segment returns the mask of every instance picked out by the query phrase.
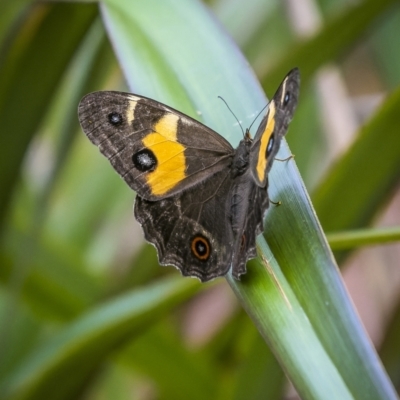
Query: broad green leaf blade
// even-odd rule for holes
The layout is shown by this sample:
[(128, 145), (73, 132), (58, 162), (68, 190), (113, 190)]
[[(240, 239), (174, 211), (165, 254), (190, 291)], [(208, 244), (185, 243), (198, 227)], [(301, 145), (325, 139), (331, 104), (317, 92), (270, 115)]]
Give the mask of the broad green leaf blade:
[[(322, 225), (326, 232), (332, 232), (363, 227), (369, 223), (379, 207), (389, 196), (395, 186), (399, 181), (400, 159), (400, 138), (398, 124), (398, 114), (400, 107), (400, 88), (397, 88), (384, 102), (371, 119), (361, 129), (356, 139), (348, 150), (331, 169), (313, 194), (314, 205)], [(382, 132), (384, 132), (384, 140), (382, 140)], [(374, 154), (369, 157), (365, 156)]]
[[(239, 284), (231, 278), (230, 282), (246, 310), (253, 320), (266, 341), (276, 353), (279, 360), (302, 398), (319, 399), (327, 398), (327, 392), (331, 398), (351, 399), (352, 395), (350, 389), (343, 380), (342, 376), (324, 347), (302, 307), (271, 253), (265, 247), (264, 251), (268, 254), (266, 261), (251, 263), (252, 270), (250, 279), (246, 275)], [(320, 366), (324, 366), (322, 374)]]
[[(265, 236), (274, 256), (313, 327), (315, 333), (330, 359), (337, 369), (352, 396), (363, 398), (395, 398), (394, 390), (381, 367), (374, 349), (361, 324), (345, 289), (332, 255), (316, 218), (311, 218), (313, 210), (307, 201), (300, 202), (299, 198), (307, 199), (307, 195), (300, 185), (289, 187), (282, 174), (280, 185), (293, 192), (293, 196), (284, 197), (285, 189), (281, 191), (278, 198), (282, 199), (283, 205), (291, 202), (291, 206), (280, 212), (279, 208), (273, 212), (280, 215), (276, 219), (271, 212), (267, 215)], [(282, 313), (286, 325), (293, 318), (289, 312)], [(263, 302), (271, 302), (270, 298), (263, 293), (257, 292)], [(309, 368), (307, 374), (315, 374), (313, 379), (321, 370)], [(308, 351), (313, 354), (315, 346), (310, 346)], [(281, 286), (280, 280), (277, 285)]]
[(200, 284), (193, 280), (185, 280), (176, 277), (166, 279), (134, 291), (106, 303), (89, 312), (68, 326), (51, 340), (46, 342), (21, 364), (19, 369), (1, 382), (0, 391), (2, 399), (24, 400), (43, 399), (65, 400), (77, 397), (82, 387), (92, 374), (98, 370), (102, 363), (112, 352), (125, 345), (144, 328), (155, 321), (166, 312), (192, 295), (200, 288)]
[[(276, 163), (271, 174), (271, 197), (282, 201), (283, 207), (269, 211), (266, 234), (274, 255), (285, 274), (274, 275), (273, 279), (267, 276), (265, 268), (255, 263), (241, 283), (229, 280), (263, 335), (274, 345), (273, 349), (301, 395), (318, 394), (319, 398), (332, 398), (322, 382), (330, 387), (335, 382), (334, 392), (346, 397), (373, 398), (395, 398), (394, 391), (383, 371), (347, 296), (336, 267), (293, 162)], [(160, 95), (157, 91), (174, 89), (178, 80), (184, 87), (169, 104), (192, 115), (194, 110), (200, 110), (202, 120), (228, 138), (232, 140), (232, 123), (230, 113), (222, 114), (215, 99), (218, 94), (228, 99), (231, 107), (247, 125), (248, 118), (264, 105), (263, 95), (252, 74), (235, 47), (207, 16), (206, 12), (198, 2), (184, 3), (172, 0), (161, 3), (152, 1), (131, 3), (110, 1), (102, 9), (110, 37), (129, 83), (136, 92), (165, 101), (174, 95), (170, 92)], [(166, 71), (157, 75), (150, 75), (146, 69), (150, 60), (157, 61)], [(177, 76), (172, 82), (159, 82), (158, 88), (150, 79), (165, 78), (166, 74)], [(260, 253), (265, 261), (272, 257), (259, 238)], [(277, 312), (275, 318), (270, 320), (265, 309), (268, 304)], [(293, 307), (283, 307), (285, 296), (289, 298)], [(276, 278), (283, 292), (272, 288)], [(315, 380), (316, 376), (330, 377), (331, 381)], [(283, 145), (281, 156), (289, 155), (287, 147)], [(299, 351), (292, 341), (303, 346)], [(291, 337), (284, 336), (290, 331)], [(344, 366), (342, 360), (348, 361)]]
[[(0, 217), (1, 224), (6, 213), (16, 180), (19, 174), (20, 166), (28, 145), (42, 119), (59, 80), (65, 70), (76, 47), (95, 16), (96, 11), (93, 5), (82, 6), (75, 4), (56, 4), (50, 6), (46, 5), (36, 6), (34, 10), (29, 16), (31, 23), (25, 25), (15, 38), (13, 50), (8, 53), (0, 68), (0, 118), (2, 122), (2, 135), (0, 135), (0, 147), (7, 150), (7, 154), (0, 159)], [(29, 73), (26, 72), (29, 65)], [(72, 24), (73, 30), (69, 29)]]

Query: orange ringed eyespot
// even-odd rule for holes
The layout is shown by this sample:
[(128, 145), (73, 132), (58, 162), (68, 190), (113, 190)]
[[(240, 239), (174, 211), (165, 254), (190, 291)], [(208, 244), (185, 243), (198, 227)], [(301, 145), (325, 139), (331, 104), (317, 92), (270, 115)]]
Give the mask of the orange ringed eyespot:
[(207, 261), (210, 256), (210, 247), (211, 247), (209, 242), (208, 239), (203, 236), (199, 235), (197, 235), (192, 239), (191, 244), (191, 249), (192, 253), (198, 260), (203, 261)]

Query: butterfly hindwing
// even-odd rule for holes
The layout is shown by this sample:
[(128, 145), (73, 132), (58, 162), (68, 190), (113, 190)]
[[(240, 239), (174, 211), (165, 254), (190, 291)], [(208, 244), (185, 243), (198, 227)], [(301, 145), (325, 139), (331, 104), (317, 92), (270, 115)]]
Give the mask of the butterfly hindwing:
[(157, 248), (160, 264), (165, 265), (173, 265), (180, 269), (183, 275), (195, 276), (203, 282), (225, 274), (229, 270), (234, 249), (232, 245), (234, 240), (231, 227), (229, 197), (232, 186), (229, 168), (203, 181), (195, 187), (187, 189), (179, 195), (154, 202), (143, 199), (137, 196), (135, 204), (135, 216), (144, 230), (145, 238)]
[[(242, 221), (236, 233), (236, 242), (234, 246), (234, 251), (232, 259), (232, 274), (236, 279), (240, 279), (240, 276), (246, 273), (246, 261), (257, 256), (256, 247), (256, 237), (264, 231), (263, 227), (264, 215), (269, 206), (268, 187), (268, 181), (266, 187), (260, 187), (252, 182), (247, 187), (247, 193), (246, 197), (251, 200), (246, 202), (246, 199), (242, 197), (239, 201), (247, 205), (239, 209), (235, 212), (232, 210), (237, 219)], [(244, 195), (242, 190), (241, 196)], [(243, 213), (243, 218), (240, 217)]]
[(267, 183), (268, 172), (280, 147), (281, 139), (286, 133), (290, 122), (293, 116), (295, 108), (297, 104), (299, 92), (300, 78), (298, 69), (296, 68), (288, 73), (268, 105), (267, 111), (261, 122), (254, 139), (250, 152), (250, 166), (254, 181), (261, 187), (265, 187)]
[(156, 200), (171, 196), (199, 182), (205, 178), (225, 168), (229, 163), (234, 150), (224, 138), (201, 123), (179, 112), (156, 101), (143, 97), (120, 92), (105, 92), (88, 93), (81, 101), (78, 111), (82, 128), (88, 137), (109, 160), (115, 169), (138, 194), (148, 200)]

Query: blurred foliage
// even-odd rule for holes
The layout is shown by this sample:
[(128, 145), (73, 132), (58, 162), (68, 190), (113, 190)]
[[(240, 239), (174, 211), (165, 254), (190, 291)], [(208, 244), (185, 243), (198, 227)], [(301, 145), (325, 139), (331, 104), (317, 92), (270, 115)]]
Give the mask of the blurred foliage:
[[(287, 387), (284, 373), (249, 318), (238, 306), (223, 279), (206, 285), (181, 277), (170, 268), (159, 268), (154, 248), (143, 244), (142, 234), (132, 214), (134, 196), (79, 131), (76, 110), (80, 97), (91, 91), (105, 89), (126, 90), (121, 71), (132, 68), (127, 58), (119, 66), (114, 54), (124, 48), (109, 41), (112, 25), (103, 9), (90, 2), (43, 2), (4, 0), (0, 17), (0, 119), (2, 123), (0, 170), (0, 399), (71, 399), (170, 399), (189, 398), (282, 399)], [(400, 106), (400, 51), (396, 39), (400, 34), (400, 5), (395, 1), (364, 0), (354, 5), (349, 0), (314, 0), (318, 23), (313, 31), (303, 35), (295, 24), (306, 17), (286, 2), (258, 0), (212, 0), (206, 4), (243, 51), (269, 96), (290, 67), (298, 66), (302, 72), (301, 101), (287, 139), (312, 198), (323, 228), (330, 232), (370, 227), (389, 203), (399, 185), (400, 138), (396, 113)], [(360, 127), (343, 151), (332, 156), (331, 142), (324, 124), (324, 110), (318, 89), (319, 75), (327, 64), (334, 67), (350, 89), (352, 110)], [(145, 81), (161, 92), (167, 87), (192, 113), (191, 97), (170, 69), (157, 42), (145, 35), (141, 25), (131, 27), (147, 44), (137, 51), (147, 63), (148, 72), (138, 70), (128, 83)], [(391, 316), (382, 345), (382, 360), (395, 387), (400, 392), (400, 303), (392, 305)], [(381, 104), (356, 113), (356, 99), (381, 95)], [(362, 381), (343, 384), (351, 392), (366, 383)], [(285, 271), (288, 281), (296, 290), (296, 274)], [(265, 235), (273, 246), (275, 229), (270, 229)], [(303, 297), (294, 291), (293, 300), (303, 306)], [(199, 25), (213, 22), (198, 14)], [(354, 252), (337, 253), (340, 262)], [(298, 313), (299, 324), (311, 316)], [(273, 337), (263, 338), (276, 350)], [(224, 39), (209, 36), (210, 45)], [(216, 304), (207, 302), (217, 291)], [(322, 398), (309, 390), (308, 398)], [(325, 323), (323, 314), (318, 316), (321, 326)], [(154, 23), (151, 29), (167, 29)], [(134, 3), (140, 17), (140, 2)], [(391, 398), (387, 391), (379, 398)]]

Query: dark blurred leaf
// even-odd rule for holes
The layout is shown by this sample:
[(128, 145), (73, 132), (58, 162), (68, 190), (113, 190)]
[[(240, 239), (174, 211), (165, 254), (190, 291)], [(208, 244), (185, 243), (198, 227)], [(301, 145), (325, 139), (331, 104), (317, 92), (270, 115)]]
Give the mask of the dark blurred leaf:
[(3, 220), (19, 173), (21, 163), (29, 143), (44, 115), (58, 83), (76, 49), (77, 45), (80, 41), (96, 15), (96, 8), (93, 4), (85, 6), (77, 4), (38, 5), (27, 18), (29, 19), (15, 37), (13, 49), (9, 53), (0, 68), (0, 117), (3, 133), (0, 137), (0, 148), (8, 150), (0, 160), (0, 224)]
[(4, 57), (9, 50), (12, 42), (12, 38), (16, 30), (18, 30), (18, 25), (24, 20), (24, 15), (30, 11), (30, 6), (35, 0), (2, 0), (1, 6), (0, 21), (0, 64), (4, 61)]
[(400, 394), (400, 306), (398, 305), (387, 329), (387, 332), (382, 345), (379, 352), (383, 363), (393, 383), (396, 388), (398, 393)]
[(359, 228), (367, 225), (382, 205), (390, 196), (400, 179), (400, 138), (398, 124), (398, 117), (400, 106), (400, 88), (397, 88), (384, 102), (379, 109), (360, 131), (351, 147), (332, 167), (313, 194), (314, 205), (318, 216), (325, 231), (330, 232)]

